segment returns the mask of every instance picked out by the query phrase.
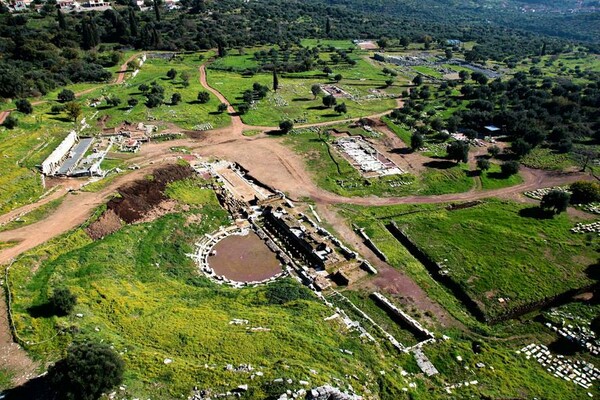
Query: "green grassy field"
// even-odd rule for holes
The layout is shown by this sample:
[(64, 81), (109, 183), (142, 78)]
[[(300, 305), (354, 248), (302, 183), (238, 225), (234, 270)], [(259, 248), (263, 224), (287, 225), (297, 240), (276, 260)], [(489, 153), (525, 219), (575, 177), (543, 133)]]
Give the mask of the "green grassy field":
[(398, 196), (412, 194), (419, 194), (426, 195), (463, 192), (469, 190), (473, 185), (473, 179), (467, 176), (463, 168), (459, 166), (443, 169), (429, 168), (418, 177), (408, 174), (366, 179), (342, 157), (327, 138), (323, 134), (323, 138), (329, 145), (331, 154), (328, 151), (327, 146), (314, 132), (302, 131), (301, 133), (290, 135), (283, 142), (290, 146), (305, 159), (307, 167), (312, 173), (318, 186), (326, 190), (345, 196), (365, 196), (369, 195), (386, 196)]
[[(77, 230), (35, 249), (13, 266), (10, 277), (14, 300), (15, 321), (20, 337), (29, 343), (26, 348), (36, 358), (51, 362), (64, 354), (66, 346), (73, 341), (92, 340), (104, 341), (114, 346), (126, 361), (125, 396), (166, 399), (187, 395), (194, 386), (225, 391), (247, 382), (251, 387), (246, 398), (264, 398), (272, 391), (282, 390), (270, 384), (276, 377), (297, 380), (305, 379), (316, 385), (356, 374), (364, 388), (377, 392), (382, 381), (391, 393), (401, 393), (395, 382), (400, 376), (376, 346), (362, 343), (356, 334), (349, 333), (336, 321), (324, 323), (322, 319), (334, 313), (315, 299), (293, 300), (281, 305), (271, 304), (266, 296), (269, 287), (235, 289), (219, 286), (198, 275), (194, 263), (185, 255), (192, 252), (194, 240), (228, 222), (228, 215), (219, 206), (213, 193), (188, 180), (169, 186), (168, 195), (187, 203), (190, 211), (163, 217), (151, 223), (128, 226), (100, 241), (92, 242), (82, 230)], [(31, 316), (30, 307), (44, 305), (52, 289), (58, 286), (68, 286), (79, 297), (74, 312), (84, 317)], [(226, 364), (237, 366), (242, 363), (251, 365), (265, 376), (250, 380), (249, 374), (227, 371)], [(234, 318), (249, 319), (248, 327), (228, 324)], [(370, 371), (389, 370), (385, 378), (378, 378)], [(189, 223), (191, 215), (200, 216), (202, 222)], [(352, 350), (353, 356), (340, 352), (340, 348)], [(246, 329), (251, 327), (267, 329), (254, 331)], [(167, 365), (163, 361), (168, 358), (174, 361)]]
[(517, 185), (523, 182), (521, 175), (517, 174), (507, 177), (501, 173), (500, 165), (492, 163), (489, 170), (483, 172), (479, 177), (481, 181), (482, 189), (487, 190), (497, 189)]
[[(597, 261), (598, 239), (589, 235), (574, 235), (568, 230), (579, 220), (566, 215), (560, 215), (552, 219), (539, 219), (534, 208), (526, 205), (491, 199), (481, 205), (457, 211), (448, 211), (438, 206), (403, 206), (361, 209), (352, 215), (353, 220), (360, 225), (373, 229), (375, 243), (382, 241), (382, 251), (390, 250), (393, 264), (402, 268), (402, 255), (398, 260), (391, 245), (395, 239), (380, 224), (393, 220), (433, 259), (443, 264), (454, 281), (458, 283), (466, 293), (480, 305), (488, 316), (494, 317), (516, 307), (559, 294), (567, 290), (584, 286), (594, 282), (585, 272)], [(509, 298), (505, 304), (500, 303), (497, 298)], [(418, 212), (407, 215), (402, 215), (410, 210)]]
[(51, 116), (39, 111), (40, 105), (32, 115), (27, 115), (17, 112), (12, 113), (19, 121), (19, 126), (11, 130), (0, 127), (0, 168), (2, 172), (0, 176), (0, 214), (7, 212), (22, 205), (33, 202), (43, 193), (43, 189), (39, 171), (36, 167), (48, 156), (72, 128), (72, 124), (56, 120)]
[[(264, 99), (258, 101), (242, 118), (245, 123), (258, 126), (278, 126), (280, 121), (286, 119), (300, 121), (304, 123), (317, 123), (364, 116), (384, 112), (393, 108), (396, 102), (392, 99), (379, 99), (355, 101), (348, 99), (340, 99), (337, 103), (346, 102), (348, 112), (344, 114), (336, 114), (332, 108), (324, 107), (320, 96), (315, 99), (311, 93), (310, 89), (313, 84), (322, 83), (332, 83), (326, 78), (322, 76), (307, 79), (279, 78), (280, 88), (277, 92), (270, 91)], [(207, 70), (208, 80), (210, 85), (222, 93), (235, 106), (242, 103), (242, 95), (245, 90), (251, 89), (255, 82), (272, 87), (272, 74), (257, 74), (251, 77), (244, 77), (237, 73), (214, 70)], [(350, 81), (342, 80), (339, 86), (353, 94), (364, 95), (367, 90), (362, 86), (355, 85)]]

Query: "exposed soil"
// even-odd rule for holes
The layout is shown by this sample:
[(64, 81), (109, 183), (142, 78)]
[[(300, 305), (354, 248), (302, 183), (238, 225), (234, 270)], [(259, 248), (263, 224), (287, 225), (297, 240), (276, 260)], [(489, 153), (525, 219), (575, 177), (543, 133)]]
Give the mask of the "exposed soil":
[(121, 228), (122, 224), (122, 220), (118, 216), (113, 210), (107, 210), (95, 221), (85, 230), (92, 239), (97, 240), (117, 231)]
[(190, 167), (178, 165), (172, 165), (155, 170), (152, 179), (137, 180), (116, 190), (120, 196), (112, 199), (107, 203), (107, 208), (112, 211), (121, 219), (127, 223), (132, 223), (143, 219), (151, 211), (166, 199), (164, 191), (168, 183), (190, 177), (195, 172)]

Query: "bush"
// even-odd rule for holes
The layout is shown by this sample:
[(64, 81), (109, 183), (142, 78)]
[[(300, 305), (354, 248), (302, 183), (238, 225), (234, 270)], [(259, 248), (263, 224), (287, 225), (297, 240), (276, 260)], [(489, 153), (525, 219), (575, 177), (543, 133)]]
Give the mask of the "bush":
[(506, 162), (501, 165), (501, 169), (502, 173), (506, 176), (511, 176), (517, 174), (520, 168), (520, 166), (518, 162), (514, 161), (510, 161)]
[(489, 170), (491, 166), (491, 165), (490, 161), (484, 158), (481, 158), (477, 160), (477, 168), (482, 171)]
[(205, 91), (202, 91), (198, 93), (197, 99), (199, 103), (203, 104), (208, 103), (208, 102), (210, 99), (210, 95), (209, 93)]
[(564, 191), (560, 190), (552, 190), (544, 195), (541, 200), (540, 204), (540, 208), (545, 210), (549, 210), (556, 214), (560, 214), (561, 212), (566, 211), (570, 200), (570, 194)]
[(53, 293), (49, 300), (49, 304), (57, 315), (67, 315), (71, 313), (73, 309), (76, 304), (77, 300), (76, 296), (67, 288), (56, 288)]
[(412, 151), (415, 151), (424, 146), (424, 139), (422, 135), (416, 133), (411, 136), (411, 147)]
[(279, 305), (298, 300), (309, 300), (313, 298), (313, 296), (309, 289), (289, 280), (281, 280), (267, 286), (266, 292), (266, 296), (269, 303)]
[(15, 102), (15, 103), (17, 111), (18, 111), (25, 114), (30, 114), (33, 112), (33, 108), (31, 103), (26, 99), (20, 99)]
[(292, 121), (288, 120), (284, 120), (279, 123), (279, 127), (282, 133), (286, 134), (292, 130), (294, 125)]
[(11, 115), (9, 115), (5, 120), (2, 125), (6, 128), (8, 129), (12, 129), (16, 127), (18, 123), (18, 120), (14, 117)]
[(572, 193), (571, 198), (571, 204), (585, 204), (600, 201), (600, 184), (594, 182), (582, 181), (578, 181), (571, 184), (570, 189)]
[(462, 162), (465, 163), (468, 161), (469, 144), (464, 141), (457, 141), (450, 143), (447, 147), (447, 158), (455, 161), (458, 163)]
[(63, 112), (65, 110), (65, 106), (61, 104), (56, 104), (51, 107), (51, 113), (56, 114)]
[(75, 95), (73, 91), (67, 89), (63, 89), (57, 96), (58, 101), (65, 103), (66, 102), (74, 101), (75, 99)]
[(49, 368), (48, 373), (48, 380), (52, 389), (60, 399), (75, 400), (96, 400), (104, 393), (121, 383), (123, 379), (124, 363), (118, 354), (107, 345), (96, 343), (86, 343), (73, 346), (69, 349), (66, 357)]

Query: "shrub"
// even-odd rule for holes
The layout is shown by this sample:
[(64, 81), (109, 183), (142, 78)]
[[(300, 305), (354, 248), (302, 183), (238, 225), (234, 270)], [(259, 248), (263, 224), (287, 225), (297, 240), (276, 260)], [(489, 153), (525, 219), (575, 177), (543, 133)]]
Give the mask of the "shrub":
[(198, 93), (197, 99), (199, 103), (203, 104), (208, 103), (208, 102), (210, 99), (210, 95), (209, 93), (205, 91), (202, 91)]
[(53, 293), (49, 300), (49, 303), (57, 315), (67, 315), (71, 313), (77, 301), (76, 296), (67, 288), (56, 288)]
[(73, 91), (67, 89), (63, 89), (57, 96), (58, 101), (63, 102), (67, 102), (74, 101), (75, 99), (75, 95)]
[(600, 201), (600, 185), (596, 182), (578, 181), (571, 184), (570, 189), (572, 193), (571, 198), (571, 204), (585, 204)]
[(123, 379), (124, 364), (119, 355), (106, 344), (92, 343), (86, 343), (73, 346), (69, 349), (66, 357), (49, 368), (48, 375), (50, 386), (59, 398), (70, 400), (96, 400), (104, 393), (121, 383)]
[(267, 286), (266, 292), (266, 296), (269, 303), (281, 305), (296, 300), (308, 300), (312, 299), (312, 294), (310, 290), (294, 282), (287, 280), (282, 280)]
[(33, 108), (31, 103), (26, 99), (20, 99), (15, 102), (15, 103), (17, 111), (18, 111), (25, 114), (30, 114), (33, 112)]
[(282, 133), (286, 134), (292, 130), (294, 125), (292, 121), (288, 120), (284, 120), (279, 123), (279, 127)]
[(518, 162), (514, 161), (510, 161), (506, 162), (501, 165), (501, 169), (502, 173), (506, 176), (511, 176), (517, 174), (520, 168), (520, 166)]
[(4, 121), (2, 125), (8, 129), (12, 129), (16, 127), (18, 123), (18, 120), (14, 117), (11, 115), (9, 115)]

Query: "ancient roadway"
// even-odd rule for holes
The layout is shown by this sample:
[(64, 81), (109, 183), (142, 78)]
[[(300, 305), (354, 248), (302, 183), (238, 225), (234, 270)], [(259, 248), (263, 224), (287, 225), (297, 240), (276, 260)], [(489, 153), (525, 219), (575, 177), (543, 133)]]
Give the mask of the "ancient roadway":
[[(380, 270), (380, 279), (373, 281), (376, 286), (380, 284), (391, 291), (402, 292), (424, 311), (430, 310), (443, 325), (458, 324), (439, 304), (430, 299), (416, 283), (400, 271), (380, 261), (358, 238), (347, 223), (337, 213), (333, 205), (338, 204), (375, 205), (389, 205), (409, 203), (431, 203), (474, 200), (493, 196), (507, 197), (516, 196), (523, 191), (564, 184), (587, 177), (581, 173), (561, 174), (522, 168), (523, 183), (511, 187), (488, 191), (474, 190), (462, 193), (437, 196), (375, 197), (343, 197), (317, 187), (307, 170), (305, 159), (283, 144), (281, 139), (264, 133), (278, 128), (250, 126), (244, 123), (224, 96), (207, 84), (205, 66), (199, 67), (199, 78), (203, 87), (228, 106), (232, 124), (225, 128), (196, 134), (194, 139), (189, 138), (145, 145), (130, 162), (139, 165), (140, 169), (119, 176), (98, 192), (67, 191), (67, 184), (62, 184), (47, 196), (34, 203), (22, 207), (0, 217), (0, 224), (60, 197), (65, 196), (60, 206), (46, 218), (36, 223), (10, 231), (0, 232), (0, 242), (17, 242), (14, 246), (0, 250), (0, 264), (6, 264), (21, 254), (57, 236), (73, 229), (85, 222), (95, 208), (102, 204), (123, 184), (142, 177), (162, 164), (176, 161), (176, 156), (169, 148), (176, 146), (188, 146), (192, 152), (204, 156), (214, 156), (237, 162), (250, 171), (253, 176), (263, 182), (286, 193), (294, 200), (310, 198), (315, 202), (318, 211), (335, 226), (340, 236), (375, 264)], [(14, 349), (5, 319), (0, 317), (0, 355), (9, 354), (3, 360), (21, 371), (16, 382), (23, 382), (32, 372), (31, 365), (27, 364), (24, 353)], [(123, 82), (127, 62), (125, 62), (114, 83)], [(261, 130), (261, 134), (250, 137), (241, 135), (246, 130)], [(303, 126), (321, 126), (340, 123), (340, 121)], [(4, 302), (0, 302), (0, 315), (6, 312)], [(386, 135), (394, 136), (391, 131), (384, 129)], [(378, 118), (383, 114), (376, 114), (368, 118)], [(7, 113), (0, 113), (0, 118), (6, 117)], [(21, 368), (20, 363), (30, 366)]]

